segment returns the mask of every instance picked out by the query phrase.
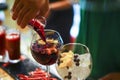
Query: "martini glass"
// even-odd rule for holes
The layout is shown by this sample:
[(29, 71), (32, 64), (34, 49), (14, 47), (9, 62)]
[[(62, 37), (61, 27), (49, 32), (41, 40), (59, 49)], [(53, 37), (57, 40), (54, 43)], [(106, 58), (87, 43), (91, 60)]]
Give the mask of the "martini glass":
[(61, 45), (63, 45), (63, 41), (60, 35), (57, 31), (49, 29), (45, 29), (44, 31), (45, 35), (45, 40), (44, 40), (40, 37), (38, 33), (34, 32), (36, 33), (33, 33), (33, 36), (30, 48), (31, 52), (32, 55), (36, 62), (37, 61), (39, 64), (44, 65), (45, 65), (47, 69), (48, 75), (46, 76), (48, 79), (49, 80), (49, 66), (55, 63), (56, 63), (56, 62), (58, 58), (59, 52), (59, 48), (60, 50)]
[(90, 73), (92, 68), (92, 64), (91, 55), (87, 46), (84, 45), (79, 43), (70, 43), (63, 45), (60, 50), (60, 55), (56, 64), (56, 68), (58, 73), (61, 77), (63, 80), (84, 80), (88, 77)]

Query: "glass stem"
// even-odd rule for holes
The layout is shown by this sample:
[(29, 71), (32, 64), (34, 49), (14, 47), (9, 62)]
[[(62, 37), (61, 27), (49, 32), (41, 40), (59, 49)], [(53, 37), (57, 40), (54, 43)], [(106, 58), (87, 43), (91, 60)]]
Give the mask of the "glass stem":
[(49, 80), (50, 74), (50, 67), (48, 66), (46, 66), (47, 74), (47, 80)]

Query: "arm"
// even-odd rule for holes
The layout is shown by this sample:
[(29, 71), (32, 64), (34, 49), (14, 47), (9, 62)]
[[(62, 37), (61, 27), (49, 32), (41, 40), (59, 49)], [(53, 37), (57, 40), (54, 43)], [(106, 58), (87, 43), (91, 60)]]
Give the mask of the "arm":
[(50, 13), (51, 15), (51, 10), (55, 11), (64, 10), (70, 8), (72, 5), (70, 1), (71, 0), (59, 0), (55, 2), (49, 4), (49, 10), (46, 14), (46, 15), (44, 16), (49, 17)]
[(70, 0), (60, 0), (62, 1), (59, 0), (59, 1), (52, 3), (51, 2), (49, 6), (50, 10), (60, 10), (67, 9), (72, 6)]

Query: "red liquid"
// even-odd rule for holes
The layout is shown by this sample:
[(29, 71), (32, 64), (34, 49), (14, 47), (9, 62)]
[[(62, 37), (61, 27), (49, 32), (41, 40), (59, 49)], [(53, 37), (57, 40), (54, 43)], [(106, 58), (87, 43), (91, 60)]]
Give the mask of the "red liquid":
[(6, 37), (6, 49), (7, 49), (9, 54), (9, 58), (12, 60), (19, 59), (20, 57), (20, 35), (19, 34), (11, 33), (12, 34), (8, 34)]
[(46, 45), (42, 45), (38, 44), (37, 40), (34, 44), (32, 44), (31, 50), (33, 58), (39, 63), (45, 65), (51, 65), (55, 63), (58, 57), (58, 50), (56, 46), (52, 46), (55, 44), (46, 43)]
[(5, 31), (3, 30), (1, 31), (0, 32), (0, 55), (4, 55), (5, 53)]
[(44, 45), (38, 44), (37, 40), (34, 44), (32, 44), (31, 50), (33, 58), (39, 63), (43, 65), (51, 65), (55, 63), (58, 57), (58, 52), (57, 45), (55, 48), (54, 44), (50, 43), (52, 44), (46, 42), (46, 40), (44, 29), (44, 25), (40, 23), (36, 20), (32, 19), (29, 24), (29, 25), (33, 26), (33, 28), (39, 35), (44, 42), (45, 42), (47, 43)]
[(37, 33), (38, 33), (42, 40), (46, 42), (45, 34), (44, 29), (44, 25), (36, 20), (34, 19), (33, 19), (29, 22), (29, 26), (30, 24)]

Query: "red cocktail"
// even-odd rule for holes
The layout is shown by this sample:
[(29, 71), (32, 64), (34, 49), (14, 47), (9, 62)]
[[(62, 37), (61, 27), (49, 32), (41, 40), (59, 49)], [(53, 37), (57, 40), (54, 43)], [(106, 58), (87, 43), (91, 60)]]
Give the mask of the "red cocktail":
[(48, 40), (46, 40), (46, 44), (44, 41), (40, 40), (36, 40), (31, 46), (31, 50), (33, 58), (39, 63), (43, 65), (51, 65), (55, 63), (58, 57), (58, 51), (59, 53), (57, 45), (60, 43), (55, 44), (57, 43), (54, 43), (54, 39), (52, 42), (48, 42)]
[(3, 56), (5, 53), (5, 31), (1, 25), (0, 27), (0, 56)]
[(8, 52), (10, 60), (18, 60), (20, 57), (20, 33), (18, 31), (14, 30), (8, 30), (8, 31), (6, 35), (6, 48)]
[[(35, 32), (33, 35), (33, 36), (30, 48), (33, 58), (39, 63), (46, 66), (46, 69), (49, 75), (49, 72), (49, 66), (53, 64), (57, 61), (59, 53), (59, 49), (60, 47), (63, 43), (62, 39), (58, 32), (54, 30), (46, 29), (44, 30), (45, 36), (44, 34), (45, 40), (42, 38), (44, 37), (42, 37), (37, 33), (38, 32), (39, 32), (40, 29), (38, 29), (37, 28), (37, 32)], [(49, 76), (50, 75), (45, 76), (47, 77), (47, 80), (49, 80)]]

